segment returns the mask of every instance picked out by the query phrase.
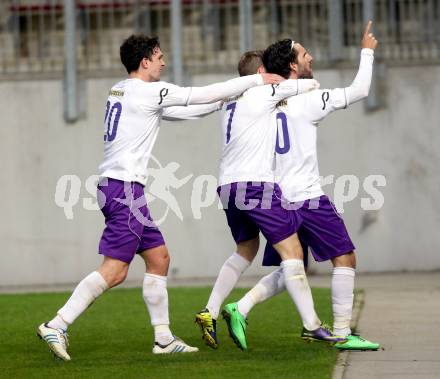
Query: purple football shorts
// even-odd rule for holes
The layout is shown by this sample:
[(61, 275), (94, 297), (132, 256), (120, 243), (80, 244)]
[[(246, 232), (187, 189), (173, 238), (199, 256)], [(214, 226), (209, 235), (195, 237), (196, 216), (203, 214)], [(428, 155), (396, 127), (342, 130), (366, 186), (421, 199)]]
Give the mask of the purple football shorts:
[[(289, 212), (297, 212), (301, 218), (301, 224), (298, 230), (298, 235), (304, 250), (308, 245), (314, 258), (318, 262), (325, 261), (348, 253), (356, 249), (349, 236), (343, 220), (336, 210), (334, 205), (327, 196), (323, 195), (318, 198), (307, 200), (295, 211)], [(281, 260), (275, 249), (268, 243), (265, 249), (263, 261), (263, 266), (270, 266), (279, 265)], [(308, 253), (304, 251), (304, 254)]]
[(217, 191), (221, 199), (228, 223), (234, 239), (237, 244), (244, 241), (257, 237), (260, 230), (270, 244), (275, 244), (287, 238), (296, 232), (300, 224), (300, 218), (296, 212), (292, 212), (286, 209), (282, 205), (282, 195), (280, 187), (277, 184), (268, 182), (257, 183), (249, 182), (239, 182), (225, 185), (218, 187)]
[(99, 245), (99, 253), (106, 256), (117, 259), (126, 263), (130, 263), (136, 254), (148, 249), (160, 246), (165, 244), (162, 234), (152, 220), (147, 204), (144, 193), (144, 188), (140, 183), (123, 181), (109, 178), (104, 178), (99, 182), (97, 195), (98, 199), (98, 203), (105, 218), (105, 222), (106, 226), (103, 232)]

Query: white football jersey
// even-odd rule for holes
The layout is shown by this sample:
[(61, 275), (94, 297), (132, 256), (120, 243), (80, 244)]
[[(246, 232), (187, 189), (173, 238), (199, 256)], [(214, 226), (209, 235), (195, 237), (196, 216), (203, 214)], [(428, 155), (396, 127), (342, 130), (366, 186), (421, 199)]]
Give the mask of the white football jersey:
[[(147, 181), (147, 167), (151, 152), (157, 137), (161, 118), (176, 119), (175, 112), (163, 111), (167, 107), (185, 105), (189, 103), (205, 103), (241, 93), (248, 88), (262, 83), (261, 75), (254, 75), (247, 78), (238, 78), (204, 87), (181, 87), (165, 82), (146, 82), (136, 78), (130, 78), (119, 82), (111, 88), (107, 102), (104, 121), (104, 161), (99, 167), (99, 175), (129, 182), (138, 182), (145, 185)], [(214, 111), (208, 108), (207, 113)], [(203, 105), (198, 107), (203, 110)]]
[(302, 201), (320, 196), (324, 194), (321, 188), (317, 154), (317, 132), (318, 122), (333, 111), (348, 107), (345, 89), (338, 89), (328, 90), (324, 89), (293, 97), (283, 101), (279, 104), (275, 117), (277, 128), (277, 133), (275, 146), (276, 158), (276, 182), (280, 185), (283, 194), (290, 202)]
[(326, 89), (314, 91), (298, 96), (292, 97), (280, 103), (274, 119), (277, 124), (277, 135), (275, 148), (276, 154), (276, 181), (280, 186), (285, 197), (291, 202), (302, 201), (324, 195), (320, 183), (317, 154), (317, 123), (330, 113), (336, 110), (345, 108), (349, 105), (367, 97), (371, 82), (374, 57), (374, 50), (363, 48), (361, 52), (361, 56), (358, 73), (350, 86), (331, 90)]
[(274, 182), (275, 159), (273, 146), (275, 145), (276, 131), (273, 121), (276, 105), (279, 101), (291, 96), (308, 91), (316, 87), (318, 83), (313, 80), (287, 80), (277, 85), (269, 85), (251, 88), (247, 90), (242, 94), (225, 102), (222, 108), (221, 121), (223, 142), (219, 178), (219, 186), (231, 183), (252, 181), (257, 182)]

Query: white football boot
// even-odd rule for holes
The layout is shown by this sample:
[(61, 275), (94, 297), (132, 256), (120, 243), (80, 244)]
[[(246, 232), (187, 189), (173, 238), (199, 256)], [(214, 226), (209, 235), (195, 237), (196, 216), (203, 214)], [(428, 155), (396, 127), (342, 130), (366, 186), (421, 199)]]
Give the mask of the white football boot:
[(67, 332), (61, 329), (56, 329), (48, 327), (46, 323), (42, 323), (37, 329), (37, 336), (41, 339), (46, 342), (49, 348), (53, 353), (57, 357), (65, 361), (70, 361), (71, 359), (67, 352), (68, 342), (68, 337)]
[(155, 342), (152, 352), (155, 354), (160, 354), (183, 353), (187, 353), (196, 352), (200, 350), (196, 347), (191, 347), (178, 337), (174, 336), (175, 339), (170, 343), (169, 344), (164, 346), (159, 344), (160, 343)]

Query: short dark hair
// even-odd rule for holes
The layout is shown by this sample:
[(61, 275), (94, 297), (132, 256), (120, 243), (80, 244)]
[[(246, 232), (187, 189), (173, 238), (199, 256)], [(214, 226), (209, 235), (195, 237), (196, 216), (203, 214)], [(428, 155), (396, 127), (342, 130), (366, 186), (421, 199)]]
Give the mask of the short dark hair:
[(128, 73), (138, 70), (140, 63), (143, 58), (147, 58), (151, 60), (154, 53), (157, 48), (160, 48), (159, 39), (156, 37), (149, 37), (145, 35), (140, 34), (138, 35), (131, 35), (124, 41), (120, 47), (120, 58), (122, 63), (125, 67)]
[(240, 76), (245, 76), (249, 75), (256, 74), (258, 69), (263, 63), (262, 58), (263, 54), (263, 50), (258, 50), (254, 51), (248, 51), (242, 55), (238, 64), (238, 71)]
[(268, 73), (272, 73), (277, 74), (287, 79), (290, 75), (291, 71), (290, 64), (293, 63), (297, 63), (297, 54), (296, 50), (292, 48), (292, 39), (285, 39), (276, 42), (271, 45), (264, 51), (262, 59), (265, 67)]

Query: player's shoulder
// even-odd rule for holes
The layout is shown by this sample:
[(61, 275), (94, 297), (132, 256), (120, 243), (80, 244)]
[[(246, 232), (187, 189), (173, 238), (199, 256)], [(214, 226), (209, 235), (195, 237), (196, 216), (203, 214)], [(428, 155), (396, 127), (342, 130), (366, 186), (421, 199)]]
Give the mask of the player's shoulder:
[(252, 101), (253, 98), (258, 98), (258, 94), (251, 90), (258, 87), (254, 87), (248, 89), (241, 93), (235, 96), (230, 97), (224, 100), (224, 104), (226, 104), (226, 105), (231, 103), (242, 102)]
[(126, 80), (121, 80), (113, 85), (108, 92), (108, 96), (111, 97), (113, 97), (122, 98), (126, 92), (127, 88), (127, 84)]
[(154, 81), (156, 82), (151, 82), (147, 83), (146, 90), (147, 91), (155, 95), (165, 95), (165, 96), (169, 93), (171, 89), (175, 87), (176, 86), (172, 84), (164, 81)]
[(137, 96), (142, 97), (144, 103), (149, 103), (153, 104), (159, 101), (156, 99), (163, 99), (168, 96), (175, 92), (179, 87), (173, 84), (163, 81), (148, 82), (137, 80), (133, 84), (131, 88), (133, 94)]
[(248, 89), (243, 93), (243, 97), (248, 101), (255, 103), (263, 103), (271, 100), (275, 94), (276, 92), (277, 85), (274, 85), (270, 84), (268, 85), (264, 85), (253, 87)]
[(316, 99), (321, 99), (326, 96), (329, 96), (332, 90), (326, 89), (316, 89), (305, 93), (287, 98), (285, 104), (288, 106), (293, 106), (297, 107), (299, 103), (300, 104), (304, 104), (308, 102), (314, 101)]
[(250, 88), (248, 91), (252, 94), (259, 96), (263, 96), (270, 97), (274, 96), (279, 85), (277, 84), (265, 84), (267, 85), (262, 85)]
[(325, 90), (317, 89), (316, 90), (293, 96), (291, 96), (285, 99), (280, 101), (277, 105), (277, 109), (280, 111), (285, 112), (293, 117), (297, 117), (304, 114), (309, 105), (317, 102), (317, 99), (320, 99)]
[(164, 81), (160, 80), (162, 81), (149, 82), (149, 83), (151, 86), (151, 88), (155, 88), (172, 87), (178, 87), (178, 86), (172, 83)]
[(111, 90), (116, 89), (124, 89), (127, 85), (127, 79), (123, 80), (121, 80), (112, 85)]
[(239, 101), (246, 101), (246, 100), (248, 96), (248, 90), (247, 90), (242, 93), (238, 95), (230, 97), (224, 100), (224, 104), (235, 103)]
[(159, 91), (164, 88), (169, 89), (177, 87), (178, 89), (178, 86), (174, 85), (174, 84), (163, 81), (159, 81), (149, 82), (138, 79), (128, 79), (130, 80), (129, 85), (134, 88), (137, 89), (148, 91), (154, 91), (159, 90)]

